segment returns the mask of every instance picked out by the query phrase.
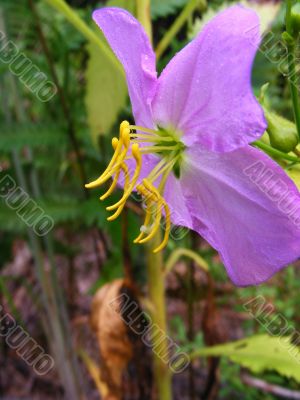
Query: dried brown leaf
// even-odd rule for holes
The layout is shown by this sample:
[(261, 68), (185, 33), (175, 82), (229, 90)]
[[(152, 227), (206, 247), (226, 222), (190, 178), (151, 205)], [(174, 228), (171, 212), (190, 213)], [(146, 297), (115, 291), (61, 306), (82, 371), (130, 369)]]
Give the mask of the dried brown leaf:
[(122, 305), (114, 302), (120, 295), (121, 291), (125, 284), (121, 279), (105, 285), (95, 295), (92, 303), (91, 318), (91, 326), (97, 337), (101, 356), (101, 378), (105, 383), (109, 389), (109, 393), (105, 396), (105, 400), (121, 400), (122, 396), (122, 376), (129, 362), (132, 358), (133, 354), (132, 344), (128, 335), (128, 329), (120, 313)]

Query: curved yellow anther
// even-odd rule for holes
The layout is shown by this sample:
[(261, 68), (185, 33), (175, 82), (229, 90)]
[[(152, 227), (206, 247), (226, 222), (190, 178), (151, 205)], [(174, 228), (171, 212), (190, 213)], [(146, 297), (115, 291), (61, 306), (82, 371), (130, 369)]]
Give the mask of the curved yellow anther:
[(167, 245), (171, 229), (171, 215), (170, 210), (166, 202), (164, 202), (165, 216), (166, 222), (164, 238), (162, 242), (158, 247), (153, 250), (154, 253), (156, 253), (164, 249), (165, 246)]
[[(143, 225), (143, 227), (148, 228), (150, 228), (148, 226), (150, 222), (152, 213), (151, 205), (156, 199), (154, 195), (146, 190), (145, 189), (142, 185), (138, 185), (136, 189), (139, 193), (145, 197), (145, 209), (146, 209), (145, 213), (145, 217)], [(144, 236), (146, 232), (142, 230), (136, 239), (134, 239), (133, 243), (137, 244)]]
[[(124, 188), (126, 189), (128, 187), (130, 179), (129, 175), (129, 171), (127, 166), (124, 162), (121, 166), (121, 168), (123, 171), (125, 178)], [(109, 221), (115, 220), (118, 216), (119, 216), (123, 209), (123, 207), (119, 207), (117, 211), (111, 216), (106, 219)], [(99, 199), (103, 200), (103, 196)], [(120, 174), (120, 169), (119, 172), (118, 170), (119, 174)]]
[(142, 163), (142, 157), (139, 149), (139, 145), (137, 144), (133, 144), (131, 149), (132, 153), (133, 156), (136, 162), (136, 168), (134, 172), (134, 174), (131, 181), (128, 186), (124, 191), (122, 198), (116, 203), (113, 205), (106, 208), (109, 211), (115, 210), (119, 207), (123, 208), (126, 201), (132, 192), (135, 186), (141, 171)]
[(140, 240), (139, 239), (139, 244), (145, 243), (151, 240), (155, 235), (159, 228), (162, 214), (161, 211), (162, 206), (162, 202), (161, 200), (157, 202), (157, 207), (156, 209), (154, 222), (151, 228), (153, 228), (152, 229), (149, 235), (144, 238)]
[[(94, 181), (85, 185), (85, 187), (89, 189), (97, 187), (101, 185), (105, 182), (112, 176), (116, 169), (117, 168), (113, 168), (114, 164), (118, 161), (122, 162), (126, 156), (129, 147), (130, 141), (130, 133), (129, 124), (127, 121), (123, 121), (120, 125), (120, 141), (116, 136), (112, 140), (112, 146), (115, 152), (107, 167), (103, 173)], [(124, 145), (124, 149), (122, 150), (123, 145)]]
[(112, 146), (114, 150), (116, 150), (119, 142), (119, 139), (115, 137), (113, 137), (112, 142)]
[(122, 169), (118, 169), (115, 175), (112, 183), (108, 190), (100, 197), (101, 202), (111, 195), (117, 185), (119, 177), (121, 170)]
[(128, 128), (123, 128), (123, 129), (120, 134), (120, 137), (123, 142), (124, 146), (128, 149), (130, 142), (130, 129)]
[(157, 208), (156, 212), (155, 221), (153, 225), (151, 233), (145, 238), (139, 240), (138, 243), (142, 244), (152, 239), (159, 227), (161, 219), (162, 209), (163, 207), (165, 211), (166, 224), (164, 237), (162, 242), (157, 248), (152, 251), (155, 253), (161, 251), (167, 244), (171, 228), (171, 217), (170, 210), (166, 202), (157, 189), (146, 179), (144, 179), (143, 182), (144, 187), (150, 192), (154, 194), (157, 200)]
[(130, 126), (129, 122), (125, 120), (120, 124), (120, 134), (124, 128), (129, 128)]

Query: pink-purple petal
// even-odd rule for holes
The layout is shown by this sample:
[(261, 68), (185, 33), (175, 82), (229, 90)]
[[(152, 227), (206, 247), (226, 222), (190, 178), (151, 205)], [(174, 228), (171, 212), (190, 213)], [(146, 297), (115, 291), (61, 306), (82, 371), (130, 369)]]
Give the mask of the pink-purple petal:
[[(132, 108), (136, 124), (145, 126), (151, 128), (153, 124), (151, 108), (151, 102), (155, 93), (157, 82), (157, 78), (155, 56), (148, 38), (139, 22), (129, 13), (125, 10), (118, 8), (104, 8), (94, 11), (93, 18), (104, 34), (110, 46), (123, 66), (125, 71)], [(116, 97), (119, 94), (115, 93)]]
[(206, 149), (221, 152), (231, 151), (255, 140), (263, 134), (266, 125), (262, 110), (253, 94), (251, 86), (251, 73), (253, 61), (260, 41), (259, 26), (259, 20), (255, 12), (241, 6), (233, 6), (220, 14), (207, 24), (197, 38), (188, 45), (171, 60), (159, 78), (157, 91), (153, 103), (153, 110), (155, 121), (158, 125), (175, 127), (183, 132), (183, 141), (188, 145), (199, 144)]
[[(237, 286), (244, 286), (258, 284), (270, 278), (273, 274), (299, 257), (300, 253), (300, 195), (294, 184), (281, 168), (272, 160), (262, 152), (247, 145), (246, 147), (229, 153), (215, 153), (203, 151), (195, 148), (187, 150), (180, 180), (181, 189), (190, 215), (185, 225), (191, 227), (200, 234), (219, 252), (230, 277)], [(169, 197), (169, 201), (175, 209), (177, 198)], [(180, 212), (180, 205), (176, 210)]]

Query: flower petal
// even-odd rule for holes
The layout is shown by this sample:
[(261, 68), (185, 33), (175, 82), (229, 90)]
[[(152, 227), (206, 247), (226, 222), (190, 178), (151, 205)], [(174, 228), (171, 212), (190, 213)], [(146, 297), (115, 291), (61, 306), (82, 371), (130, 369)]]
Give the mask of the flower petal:
[(272, 160), (262, 152), (249, 146), (232, 152), (220, 154), (192, 149), (187, 150), (186, 159), (182, 169), (181, 185), (190, 214), (193, 221), (193, 229), (205, 238), (212, 246), (218, 250), (230, 277), (237, 286), (244, 286), (258, 284), (268, 279), (276, 272), (300, 256), (300, 195), (295, 185), (280, 167)]
[(136, 124), (142, 125), (151, 128), (153, 127), (151, 108), (151, 102), (156, 90), (157, 82), (157, 77), (155, 61), (155, 56), (147, 36), (139, 22), (129, 13), (123, 9), (115, 8), (103, 8), (93, 12), (93, 18), (104, 34), (112, 49), (123, 66), (125, 71), (127, 80), (129, 93), (132, 105), (133, 113)]
[(196, 143), (201, 144), (205, 149), (220, 152), (231, 151), (255, 140), (263, 134), (266, 125), (262, 110), (253, 94), (251, 86), (251, 71), (254, 58), (260, 41), (259, 26), (259, 20), (255, 12), (240, 6), (234, 6), (221, 13), (205, 26), (197, 38), (188, 45), (172, 59), (160, 76), (157, 90), (153, 103), (153, 111), (155, 122), (159, 125), (166, 126), (170, 125), (182, 131), (184, 135), (183, 141), (188, 145)]

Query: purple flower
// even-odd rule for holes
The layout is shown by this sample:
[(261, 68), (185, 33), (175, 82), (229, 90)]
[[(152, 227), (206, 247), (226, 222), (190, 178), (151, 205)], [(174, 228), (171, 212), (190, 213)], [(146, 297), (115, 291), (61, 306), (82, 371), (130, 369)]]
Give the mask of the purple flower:
[(231, 279), (239, 287), (263, 282), (283, 267), (297, 259), (300, 252), (300, 200), (298, 191), (293, 183), (276, 163), (261, 151), (249, 145), (260, 137), (267, 128), (263, 113), (251, 90), (251, 71), (254, 57), (260, 41), (258, 17), (254, 12), (241, 6), (234, 6), (214, 18), (197, 37), (173, 58), (157, 79), (155, 56), (148, 39), (139, 22), (126, 11), (116, 8), (105, 8), (95, 11), (93, 16), (125, 70), (132, 107), (136, 125), (123, 122), (120, 127), (120, 139), (113, 138), (114, 157), (105, 172), (87, 187), (96, 187), (114, 176), (113, 185), (102, 199), (108, 196), (119, 181), (121, 173), (126, 178), (123, 195), (120, 201), (107, 209), (116, 211), (110, 219), (116, 218), (121, 212), (130, 193), (135, 189), (143, 196), (146, 207), (145, 222), (136, 241), (140, 244), (151, 239), (158, 228), (162, 212), (166, 215), (166, 231), (163, 243), (155, 251), (161, 250), (166, 244), (170, 230), (170, 218), (174, 224), (187, 227), (199, 233), (219, 252)]

